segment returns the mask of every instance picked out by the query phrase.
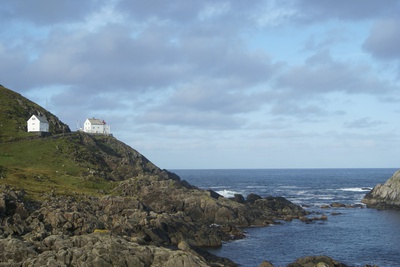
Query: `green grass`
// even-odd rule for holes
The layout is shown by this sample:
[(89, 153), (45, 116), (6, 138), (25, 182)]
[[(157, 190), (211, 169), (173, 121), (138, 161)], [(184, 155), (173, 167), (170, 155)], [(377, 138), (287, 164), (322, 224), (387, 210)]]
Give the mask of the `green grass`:
[(2, 86), (0, 86), (0, 143), (23, 139), (36, 136), (35, 134), (27, 133), (27, 121), (33, 114), (42, 114), (50, 121), (49, 129), (51, 133), (56, 133), (69, 132), (69, 128), (56, 117), (47, 110), (17, 93)]
[[(115, 184), (105, 178), (110, 170), (102, 157), (98, 155), (103, 148), (96, 147), (95, 141), (78, 133), (70, 133), (56, 117), (48, 111), (17, 93), (0, 85), (0, 185), (8, 185), (15, 189), (24, 189), (30, 198), (39, 200), (47, 193), (52, 192), (59, 194), (72, 195), (81, 194), (98, 195), (102, 192), (109, 193)], [(51, 136), (42, 138), (35, 133), (27, 133), (27, 120), (34, 114), (45, 114), (50, 123)], [(56, 134), (56, 133), (68, 132), (65, 134)]]
[(65, 136), (44, 138), (29, 139), (4, 143), (0, 143), (0, 184), (8, 185), (16, 189), (24, 189), (31, 199), (39, 200), (43, 197), (45, 193), (53, 192), (57, 194), (70, 195), (82, 194), (91, 195), (99, 195), (103, 193), (109, 193), (114, 186), (114, 183), (103, 178), (90, 175), (87, 169), (96, 168), (96, 162), (85, 161), (81, 162), (77, 156), (82, 157), (90, 158), (92, 154), (87, 147), (79, 143), (79, 134), (70, 134)]

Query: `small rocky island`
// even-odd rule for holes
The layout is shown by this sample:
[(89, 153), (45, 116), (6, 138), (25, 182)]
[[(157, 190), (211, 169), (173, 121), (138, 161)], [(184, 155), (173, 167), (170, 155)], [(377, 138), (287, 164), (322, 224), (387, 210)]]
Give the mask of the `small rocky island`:
[[(111, 136), (100, 136), (79, 132), (73, 132), (53, 114), (11, 90), (0, 87), (0, 266), (94, 266), (169, 266), (173, 267), (216, 266), (238, 266), (233, 261), (216, 256), (206, 251), (203, 247), (220, 247), (222, 242), (245, 237), (242, 227), (268, 226), (279, 220), (289, 221), (295, 219), (305, 220), (307, 213), (303, 208), (281, 197), (263, 197), (252, 194), (246, 197), (237, 194), (233, 199), (225, 198), (213, 191), (199, 189), (166, 170), (161, 170), (137, 151)], [(26, 121), (31, 115), (41, 113), (50, 124), (50, 133), (44, 136), (26, 132)], [(302, 258), (288, 266), (346, 266), (325, 256)], [(265, 260), (260, 266), (274, 266)]]
[(374, 187), (364, 198), (362, 202), (368, 206), (366, 207), (381, 209), (391, 209), (400, 210), (400, 170), (396, 171), (392, 177), (387, 180), (384, 184), (379, 184)]

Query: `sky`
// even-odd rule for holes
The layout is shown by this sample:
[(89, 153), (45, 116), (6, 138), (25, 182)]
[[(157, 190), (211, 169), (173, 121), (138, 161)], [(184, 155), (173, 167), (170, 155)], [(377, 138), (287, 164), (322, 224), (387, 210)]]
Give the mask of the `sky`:
[(162, 169), (289, 168), (399, 168), (400, 139), (400, 0), (372, 0), (332, 1), (328, 0), (173, 0), (169, 1), (153, 0), (35, 0), (0, 0), (0, 84), (19, 93), (46, 108), (75, 130), (81, 127), (87, 118), (95, 117), (107, 121), (115, 137), (132, 147)]

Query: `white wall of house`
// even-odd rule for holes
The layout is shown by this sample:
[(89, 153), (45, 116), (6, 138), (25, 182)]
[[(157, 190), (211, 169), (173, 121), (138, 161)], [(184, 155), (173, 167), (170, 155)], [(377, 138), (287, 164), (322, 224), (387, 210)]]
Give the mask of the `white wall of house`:
[(30, 132), (49, 132), (49, 124), (46, 118), (42, 116), (32, 115), (30, 119), (27, 122), (27, 131)]
[(110, 134), (110, 126), (106, 124), (102, 121), (98, 119), (92, 118), (94, 119), (88, 119), (85, 121), (83, 131), (88, 133), (105, 134)]

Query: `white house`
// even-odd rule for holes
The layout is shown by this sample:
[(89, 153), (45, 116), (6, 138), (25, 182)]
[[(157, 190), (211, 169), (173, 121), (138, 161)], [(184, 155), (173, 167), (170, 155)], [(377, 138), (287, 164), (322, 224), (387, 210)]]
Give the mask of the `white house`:
[(110, 125), (107, 125), (105, 121), (103, 120), (93, 118), (91, 119), (87, 119), (84, 124), (84, 128), (83, 131), (87, 133), (102, 134), (106, 134), (106, 135), (110, 134)]
[(36, 115), (32, 115), (28, 121), (27, 122), (27, 131), (30, 132), (49, 132), (49, 123), (45, 117), (43, 116)]

